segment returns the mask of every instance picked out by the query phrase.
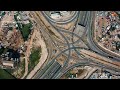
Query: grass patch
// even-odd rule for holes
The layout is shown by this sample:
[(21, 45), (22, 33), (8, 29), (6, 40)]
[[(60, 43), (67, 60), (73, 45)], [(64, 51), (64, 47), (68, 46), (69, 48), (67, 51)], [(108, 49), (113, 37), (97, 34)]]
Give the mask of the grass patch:
[(39, 61), (40, 58), (41, 48), (35, 48), (37, 49), (33, 48), (31, 53), (30, 58), (29, 56), (30, 61), (28, 65), (28, 70), (29, 72), (36, 66)]
[(22, 24), (18, 22), (17, 18), (18, 14), (17, 14), (13, 16), (15, 17), (14, 18), (17, 23), (18, 27), (18, 28), (21, 32), (22, 36), (25, 42), (28, 38), (30, 33), (31, 33), (32, 24), (31, 20), (30, 23), (26, 24)]
[(31, 23), (24, 25), (23, 23), (23, 26), (21, 30), (22, 35), (25, 42), (28, 38), (30, 33), (31, 33), (31, 29), (30, 29), (32, 26), (32, 24)]
[[(13, 76), (17, 78), (21, 78), (23, 75), (25, 71), (25, 60), (23, 60), (21, 63), (19, 63), (16, 69), (7, 69), (7, 70), (9, 73), (12, 74)], [(13, 75), (14, 72), (17, 72), (17, 74), (16, 75)], [(18, 73), (18, 71), (20, 72)], [(19, 71), (20, 70), (20, 71)]]
[(0, 79), (16, 79), (11, 75), (6, 71), (7, 70), (2, 69), (0, 69)]
[(0, 16), (2, 17), (7, 13), (5, 11), (0, 11)]
[(5, 70), (12, 74), (14, 71), (14, 69), (7, 69)]
[(25, 58), (21, 64), (21, 66), (22, 70), (21, 73), (24, 74), (25, 70)]

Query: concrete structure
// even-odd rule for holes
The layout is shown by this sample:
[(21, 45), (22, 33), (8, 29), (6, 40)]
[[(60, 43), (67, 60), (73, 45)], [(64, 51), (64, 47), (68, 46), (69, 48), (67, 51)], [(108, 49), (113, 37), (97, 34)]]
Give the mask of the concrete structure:
[(53, 13), (55, 14), (51, 14), (51, 18), (56, 19), (60, 19), (61, 17), (59, 13)]
[(85, 27), (81, 26), (82, 25), (77, 25), (74, 31), (74, 33), (80, 36), (82, 36), (85, 31)]
[(14, 65), (14, 62), (12, 61), (2, 61), (3, 66), (8, 67), (12, 67), (13, 69)]

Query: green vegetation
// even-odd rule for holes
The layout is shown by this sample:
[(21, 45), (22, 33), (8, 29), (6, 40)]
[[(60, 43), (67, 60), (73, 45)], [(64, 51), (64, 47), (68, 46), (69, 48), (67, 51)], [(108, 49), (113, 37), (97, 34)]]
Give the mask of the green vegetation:
[(120, 42), (118, 40), (116, 43), (116, 49), (119, 50), (120, 48)]
[(120, 39), (120, 34), (118, 34), (118, 38)]
[(8, 48), (6, 48), (2, 47), (0, 50), (0, 55), (2, 55), (2, 54), (7, 52), (8, 50)]
[(2, 17), (6, 14), (5, 11), (1, 11), (0, 14), (1, 18)]
[(9, 27), (9, 30), (13, 30), (13, 27)]
[(3, 46), (0, 50), (0, 55), (4, 52), (5, 48)]
[(71, 78), (72, 76), (72, 74), (70, 72), (69, 70), (65, 76), (68, 78)]
[(118, 14), (119, 18), (120, 21), (120, 14)]
[(72, 78), (73, 75), (73, 78), (76, 78), (76, 74), (67, 73), (66, 76), (68, 78)]
[(23, 25), (22, 29), (21, 30), (22, 35), (25, 42), (27, 40), (29, 35), (31, 32), (30, 27), (31, 29), (32, 25), (30, 22), (29, 24)]
[(28, 68), (29, 72), (36, 66), (39, 61), (40, 58), (41, 48), (34, 49), (33, 47), (31, 54), (29, 58), (30, 60), (30, 61), (28, 65)]
[(110, 31), (114, 31), (116, 28), (116, 27), (111, 26)]
[(3, 16), (7, 13), (3, 12), (2, 15)]
[[(15, 77), (18, 78), (22, 77), (25, 71), (25, 60), (22, 61), (22, 62), (18, 64), (17, 68), (13, 69), (6, 69), (6, 71), (7, 71)], [(16, 72), (16, 75), (13, 75), (14, 72)], [(19, 73), (18, 74), (18, 72), (19, 72)]]
[(0, 79), (16, 79), (11, 75), (6, 71), (7, 70), (2, 69), (0, 69)]
[(15, 69), (6, 69), (6, 71), (10, 73), (12, 76), (12, 72), (13, 73)]
[(31, 33), (32, 24), (31, 20), (30, 23), (26, 24), (22, 24), (18, 22), (17, 18), (18, 14), (16, 14), (15, 16), (14, 14), (14, 18), (17, 23), (18, 27), (19, 31), (20, 30), (24, 40), (25, 42), (28, 38), (30, 33)]
[(17, 18), (18, 14), (17, 14), (13, 16), (15, 17), (14, 18), (16, 22), (18, 21)]
[(21, 62), (20, 66), (22, 70), (21, 73), (23, 75), (25, 71), (25, 59)]

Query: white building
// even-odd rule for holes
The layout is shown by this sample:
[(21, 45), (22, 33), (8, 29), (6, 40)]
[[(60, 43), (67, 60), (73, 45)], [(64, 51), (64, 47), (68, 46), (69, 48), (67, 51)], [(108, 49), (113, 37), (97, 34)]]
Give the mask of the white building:
[(2, 61), (3, 66), (10, 67), (14, 68), (12, 67), (14, 67), (14, 62), (12, 61)]
[(64, 16), (69, 16), (71, 14), (69, 12), (65, 11), (60, 11), (61, 15)]
[(23, 24), (29, 24), (30, 23), (29, 20), (25, 20), (27, 21), (23, 21)]
[(59, 13), (53, 13), (55, 14), (51, 14), (51, 18), (56, 19), (60, 19), (61, 17)]

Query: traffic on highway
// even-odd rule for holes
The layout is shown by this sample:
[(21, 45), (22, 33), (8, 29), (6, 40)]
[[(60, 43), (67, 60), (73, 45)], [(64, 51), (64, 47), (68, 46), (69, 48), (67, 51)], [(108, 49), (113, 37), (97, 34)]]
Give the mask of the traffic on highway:
[[(8, 13), (5, 16), (6, 20), (9, 19), (12, 21), (11, 18), (14, 20), (14, 27), (10, 27), (9, 24), (5, 23), (5, 27), (3, 27), (3, 30), (0, 30), (0, 61), (1, 67), (7, 67), (11, 66), (19, 70), (16, 72), (20, 73), (19, 71), (24, 72), (21, 76), (17, 75), (15, 72), (10, 75), (16, 76), (14, 74), (19, 78), (24, 79), (120, 79), (120, 11), (24, 11), (22, 12), (12, 12), (14, 14), (12, 18), (9, 12), (1, 12), (1, 14)], [(17, 63), (15, 67), (17, 59), (15, 57), (15, 61), (13, 64), (12, 53), (7, 51), (8, 48), (12, 48), (20, 53), (20, 61), (22, 64)], [(18, 40), (22, 43), (19, 44), (16, 39), (15, 43), (8, 43), (10, 38), (15, 38), (14, 34), (19, 36)], [(18, 22), (22, 20), (22, 24)], [(8, 39), (8, 42), (3, 41)], [(5, 39), (2, 37), (6, 35)], [(11, 28), (11, 31), (7, 30)], [(10, 41), (15, 41), (15, 39)], [(20, 69), (18, 66), (21, 66)], [(17, 31), (17, 29), (21, 31)], [(8, 29), (5, 28), (8, 27)], [(17, 41), (17, 46), (16, 44)], [(24, 62), (24, 67), (23, 65)]]
[[(61, 40), (57, 39), (52, 35), (49, 37), (51, 37), (51, 41), (57, 45), (53, 48), (56, 48), (56, 52), (57, 52), (54, 56), (49, 62), (48, 64), (44, 65), (44, 68), (39, 70), (33, 77), (33, 79), (37, 78), (38, 79), (58, 79), (64, 74), (65, 74), (67, 68), (67, 72), (70, 68), (69, 66), (70, 62), (73, 62), (73, 63), (72, 67), (77, 65), (78, 61), (81, 65), (84, 62), (86, 62), (86, 66), (89, 62), (90, 67), (92, 65), (94, 65), (100, 68), (104, 68), (103, 67), (107, 69), (114, 70), (117, 72), (119, 71), (118, 67), (117, 69), (111, 68), (104, 63), (107, 61), (103, 61), (103, 63), (97, 61), (97, 59), (91, 60), (94, 58), (89, 58), (82, 54), (81, 49), (90, 51), (92, 53), (96, 53), (96, 57), (98, 53), (102, 57), (108, 58), (109, 61), (113, 63), (110, 64), (114, 66), (114, 62), (120, 62), (120, 56), (115, 56), (117, 55), (112, 54), (106, 50), (102, 49), (101, 48), (93, 38), (94, 28), (95, 23), (96, 13), (95, 11), (78, 11), (74, 12), (71, 17), (67, 20), (63, 21), (57, 20), (52, 19), (49, 15), (45, 14), (47, 13), (43, 11), (41, 12), (34, 12), (42, 19), (39, 21), (43, 22), (47, 29), (52, 31), (53, 32), (56, 30), (54, 34), (60, 38), (61, 38)], [(79, 25), (85, 28), (85, 30), (82, 36), (81, 38), (77, 33), (74, 33), (76, 29), (74, 28), (78, 26), (76, 25)], [(68, 23), (73, 23), (70, 25), (73, 25), (73, 28), (67, 29), (66, 30), (65, 25), (70, 24)], [(84, 47), (81, 47), (81, 45), (79, 45), (83, 43), (85, 44)], [(109, 56), (112, 56), (112, 58), (109, 58)], [(49, 34), (48, 30), (46, 33)], [(50, 53), (54, 52), (52, 51), (52, 49)], [(47, 22), (48, 24), (44, 23)], [(44, 19), (42, 18), (43, 16), (44, 18)], [(76, 63), (74, 63), (75, 60)], [(74, 40), (72, 39), (75, 38)], [(82, 37), (86, 37), (84, 38)], [(64, 58), (63, 56), (64, 54)], [(75, 58), (74, 56), (75, 54)], [(82, 61), (81, 59), (82, 57)], [(53, 29), (54, 27), (54, 30)], [(62, 37), (59, 37), (60, 36)], [(62, 62), (64, 63), (61, 63)], [(53, 64), (50, 64), (51, 63)]]

